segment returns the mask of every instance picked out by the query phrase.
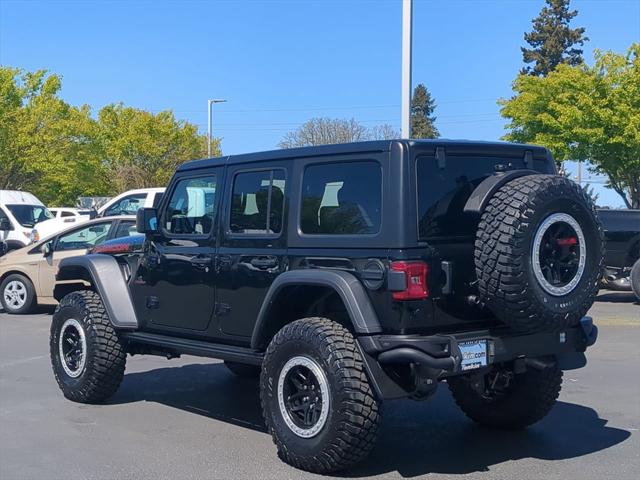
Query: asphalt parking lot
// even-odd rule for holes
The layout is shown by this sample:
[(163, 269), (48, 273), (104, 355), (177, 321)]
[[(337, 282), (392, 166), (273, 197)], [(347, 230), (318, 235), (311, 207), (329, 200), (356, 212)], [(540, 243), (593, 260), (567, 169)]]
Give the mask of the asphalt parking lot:
[[(190, 357), (168, 361), (157, 357), (129, 357), (124, 384), (107, 405), (74, 405), (62, 397), (52, 376), (48, 353), (49, 311), (34, 315), (12, 316), (0, 312), (0, 480), (29, 479), (293, 479), (314, 477), (281, 463), (261, 421), (257, 382), (235, 378), (220, 362)], [(602, 292), (591, 313), (600, 327), (600, 341), (589, 351), (589, 364), (585, 369), (567, 372), (560, 401), (548, 417), (525, 432), (497, 432), (475, 426), (457, 410), (445, 387), (429, 402), (394, 401), (386, 404), (381, 438), (371, 457), (360, 466), (340, 475), (347, 478), (381, 478), (602, 479), (636, 479), (640, 466), (640, 307), (628, 293)]]

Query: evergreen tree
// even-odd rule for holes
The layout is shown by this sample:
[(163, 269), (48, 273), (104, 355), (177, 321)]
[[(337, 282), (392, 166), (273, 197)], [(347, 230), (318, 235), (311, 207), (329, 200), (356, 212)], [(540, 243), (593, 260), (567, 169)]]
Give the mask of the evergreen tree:
[(416, 86), (414, 90), (411, 105), (411, 138), (422, 139), (438, 138), (440, 135), (435, 125), (436, 117), (433, 115), (436, 107), (435, 101), (422, 82)]
[(521, 47), (524, 63), (534, 65), (523, 68), (522, 73), (538, 76), (545, 76), (555, 69), (557, 65), (564, 63), (573, 66), (583, 63), (582, 49), (578, 47), (583, 45), (589, 39), (584, 36), (585, 29), (581, 27), (573, 29), (569, 27), (569, 23), (578, 14), (577, 10), (569, 11), (570, 0), (546, 0), (547, 5), (543, 7), (538, 17), (533, 20), (533, 31), (524, 34), (524, 39), (532, 48)]

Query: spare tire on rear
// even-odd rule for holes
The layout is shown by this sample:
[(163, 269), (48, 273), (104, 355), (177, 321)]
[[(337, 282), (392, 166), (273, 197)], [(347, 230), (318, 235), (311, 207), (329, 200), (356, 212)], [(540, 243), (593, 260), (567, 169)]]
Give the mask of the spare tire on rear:
[(497, 190), (482, 213), (478, 228), (474, 254), (479, 293), (483, 302), (499, 319), (519, 332), (558, 331), (577, 324), (593, 304), (603, 272), (604, 237), (593, 202), (580, 186), (565, 177), (554, 175), (528, 175), (510, 181)]

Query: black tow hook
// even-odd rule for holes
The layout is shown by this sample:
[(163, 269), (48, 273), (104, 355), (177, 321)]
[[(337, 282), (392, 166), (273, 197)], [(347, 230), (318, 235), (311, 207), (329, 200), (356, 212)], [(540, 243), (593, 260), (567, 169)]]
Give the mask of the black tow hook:
[(436, 358), (416, 349), (405, 347), (399, 347), (379, 354), (378, 361), (383, 364), (396, 363), (414, 363), (439, 370), (454, 371), (456, 367), (457, 362), (454, 357)]

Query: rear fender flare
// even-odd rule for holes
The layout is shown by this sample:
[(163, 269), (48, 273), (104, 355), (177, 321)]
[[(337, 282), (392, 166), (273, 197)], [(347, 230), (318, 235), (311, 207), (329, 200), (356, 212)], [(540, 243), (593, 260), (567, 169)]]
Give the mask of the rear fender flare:
[[(90, 254), (84, 256), (72, 257), (61, 260), (56, 278), (57, 281), (71, 281), (76, 280), (89, 282), (100, 296), (113, 326), (117, 329), (137, 329), (139, 325), (128, 286), (118, 263), (114, 257), (98, 254)], [(58, 296), (54, 290), (55, 299), (60, 300)]]
[(268, 330), (269, 314), (275, 302), (279, 301), (279, 295), (285, 287), (306, 285), (327, 287), (335, 291), (341, 299), (345, 307), (355, 333), (367, 335), (382, 332), (378, 318), (365, 289), (361, 282), (351, 273), (339, 270), (328, 270), (311, 269), (288, 271), (278, 276), (271, 286), (261, 307), (253, 333), (250, 346), (255, 349), (263, 348), (266, 340), (265, 335)]

